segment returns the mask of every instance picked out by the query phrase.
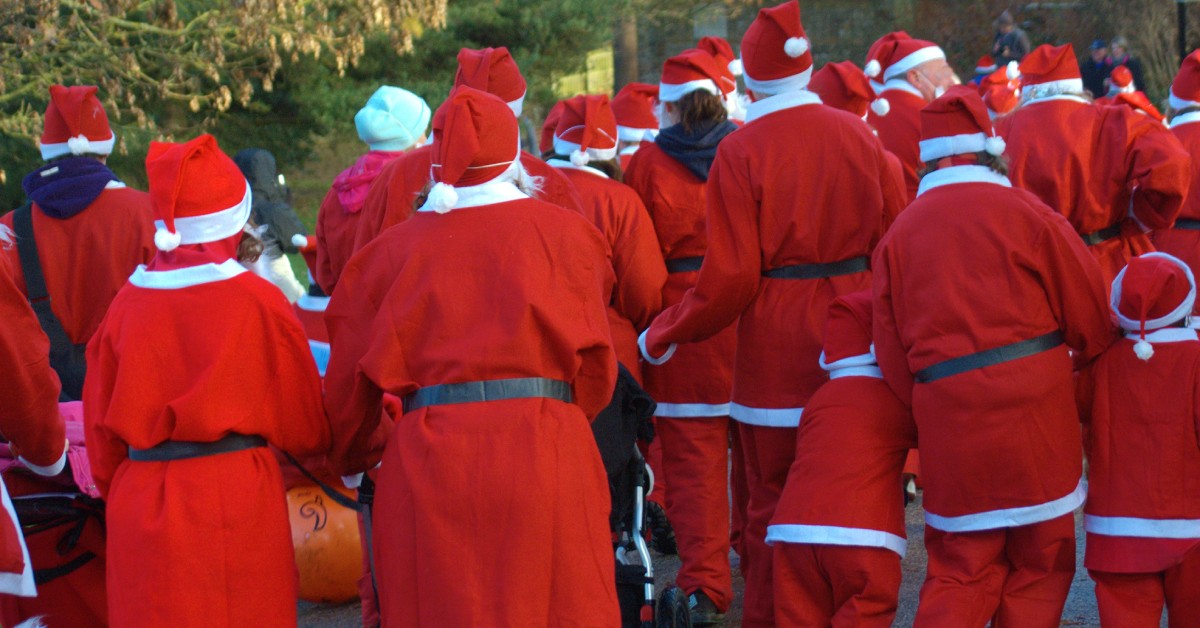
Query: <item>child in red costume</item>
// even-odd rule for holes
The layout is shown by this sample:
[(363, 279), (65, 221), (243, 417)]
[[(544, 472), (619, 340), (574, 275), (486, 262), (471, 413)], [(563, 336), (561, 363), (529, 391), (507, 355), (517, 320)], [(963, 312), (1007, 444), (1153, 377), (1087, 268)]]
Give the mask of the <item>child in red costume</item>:
[(1185, 326), (1197, 295), (1193, 274), (1182, 260), (1157, 251), (1133, 258), (1112, 283), (1111, 308), (1126, 337), (1109, 348), (1080, 379), (1080, 397), (1084, 420), (1088, 425), (1086, 447), (1089, 463), (1089, 482), (1085, 518), (1087, 537), (1085, 564), (1094, 582), (1102, 627), (1158, 627), (1165, 602), (1171, 627), (1200, 625), (1200, 442), (1200, 408), (1195, 401), (1200, 385), (1200, 344), (1196, 331)]
[(829, 309), (821, 365), (831, 377), (810, 400), (798, 433), (795, 459), (767, 534), (767, 542), (774, 546), (775, 617), (777, 626), (891, 626), (896, 612), (906, 540), (901, 475), (908, 450), (916, 445), (916, 428), (910, 413), (883, 380), (871, 344), (871, 293), (864, 290), (836, 299)]

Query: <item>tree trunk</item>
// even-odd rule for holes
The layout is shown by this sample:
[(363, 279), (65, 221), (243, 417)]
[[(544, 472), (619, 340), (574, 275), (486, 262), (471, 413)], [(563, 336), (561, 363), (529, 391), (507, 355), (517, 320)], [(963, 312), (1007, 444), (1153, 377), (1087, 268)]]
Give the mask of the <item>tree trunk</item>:
[(619, 91), (623, 86), (639, 79), (638, 58), (638, 36), (636, 15), (629, 10), (616, 17), (613, 27), (613, 55), (614, 77), (613, 92)]

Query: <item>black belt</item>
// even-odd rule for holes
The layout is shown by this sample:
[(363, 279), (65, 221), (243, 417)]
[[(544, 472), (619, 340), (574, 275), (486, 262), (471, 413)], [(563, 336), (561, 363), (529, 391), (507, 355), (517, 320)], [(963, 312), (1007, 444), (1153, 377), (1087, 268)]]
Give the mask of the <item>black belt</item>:
[(790, 265), (767, 270), (762, 272), (762, 277), (785, 279), (811, 279), (826, 278), (843, 275), (853, 274), (869, 270), (869, 257), (862, 256), (829, 263), (805, 264)]
[(1082, 241), (1088, 246), (1093, 246), (1103, 242), (1120, 236), (1122, 230), (1121, 223), (1118, 223), (1102, 229), (1086, 234), (1081, 234)]
[(697, 271), (701, 268), (704, 256), (695, 256), (693, 257), (688, 257), (665, 260), (666, 267), (668, 274)]
[(915, 375), (915, 382), (920, 383), (927, 383), (964, 372), (998, 364), (1033, 355), (1056, 347), (1064, 343), (1063, 337), (1058, 330), (1034, 338), (947, 360), (918, 371)]
[(262, 436), (254, 435), (230, 434), (214, 442), (177, 441), (166, 441), (147, 449), (128, 448), (128, 456), (130, 460), (142, 462), (149, 461), (170, 461), (209, 456), (267, 446), (267, 442)]
[(537, 377), (531, 377), (446, 384), (424, 387), (403, 397), (403, 411), (407, 413), (428, 406), (504, 400), (524, 398), (548, 398), (570, 403), (574, 400), (570, 385), (563, 381)]
[(1189, 230), (1200, 230), (1200, 220), (1179, 218), (1175, 222), (1174, 229)]

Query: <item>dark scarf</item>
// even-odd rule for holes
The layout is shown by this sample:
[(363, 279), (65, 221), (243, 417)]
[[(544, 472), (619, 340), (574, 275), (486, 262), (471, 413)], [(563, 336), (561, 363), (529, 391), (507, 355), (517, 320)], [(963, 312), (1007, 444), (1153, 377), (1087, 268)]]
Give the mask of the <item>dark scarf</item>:
[(717, 123), (708, 123), (695, 128), (692, 133), (686, 133), (682, 124), (676, 124), (660, 131), (655, 141), (656, 145), (668, 155), (678, 161), (686, 167), (702, 181), (707, 181), (710, 168), (715, 157), (718, 143), (725, 137), (737, 129), (736, 125), (728, 121)]
[(59, 219), (67, 219), (79, 213), (91, 204), (101, 193), (110, 181), (119, 181), (115, 174), (102, 163), (92, 157), (72, 157), (46, 164), (26, 176), (22, 183), (25, 194), (48, 216)]

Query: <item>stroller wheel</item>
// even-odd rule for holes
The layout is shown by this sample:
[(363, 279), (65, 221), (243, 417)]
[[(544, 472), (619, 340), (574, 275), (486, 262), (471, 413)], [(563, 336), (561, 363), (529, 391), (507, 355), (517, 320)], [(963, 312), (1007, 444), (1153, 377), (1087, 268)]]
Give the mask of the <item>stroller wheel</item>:
[(692, 624), (688, 607), (687, 595), (678, 587), (669, 587), (663, 591), (658, 600), (656, 624), (656, 628), (691, 628)]

